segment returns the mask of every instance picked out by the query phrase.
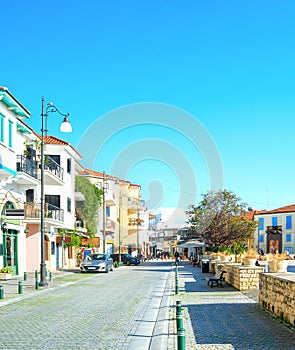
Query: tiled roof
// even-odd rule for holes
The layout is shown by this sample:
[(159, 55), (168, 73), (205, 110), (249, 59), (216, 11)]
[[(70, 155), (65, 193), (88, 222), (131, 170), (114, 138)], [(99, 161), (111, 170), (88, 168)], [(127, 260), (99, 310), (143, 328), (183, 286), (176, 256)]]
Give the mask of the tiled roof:
[(242, 215), (243, 218), (247, 220), (253, 220), (254, 218), (254, 214), (257, 212), (255, 211), (249, 211)]
[(93, 170), (85, 169), (85, 168), (81, 171), (79, 171), (79, 175), (89, 175), (99, 177), (105, 177), (103, 176), (109, 177), (109, 176), (100, 172), (98, 172)]
[(52, 136), (44, 136), (44, 143), (47, 144), (65, 145), (70, 145), (69, 143), (56, 137)]
[(275, 209), (269, 210), (263, 210), (257, 211), (256, 210), (255, 215), (272, 214), (279, 213), (291, 212), (295, 212), (295, 204), (291, 204), (291, 205), (286, 206)]
[(79, 175), (86, 175), (93, 176), (101, 178), (105, 177), (106, 181), (108, 179), (117, 180), (121, 183), (125, 183), (130, 186), (134, 187), (138, 187), (141, 188), (141, 186), (139, 185), (130, 183), (128, 180), (124, 180), (120, 179), (117, 177), (113, 176), (103, 173), (97, 171), (84, 168), (83, 170), (79, 171)]
[[(68, 146), (72, 148), (79, 156), (80, 157), (82, 158), (81, 154), (69, 143), (65, 141), (54, 136), (44, 136), (44, 142), (45, 144), (58, 145)], [(41, 136), (39, 134), (35, 134), (40, 138), (41, 140)]]
[(137, 187), (141, 188), (141, 185), (135, 184), (130, 183), (130, 186)]

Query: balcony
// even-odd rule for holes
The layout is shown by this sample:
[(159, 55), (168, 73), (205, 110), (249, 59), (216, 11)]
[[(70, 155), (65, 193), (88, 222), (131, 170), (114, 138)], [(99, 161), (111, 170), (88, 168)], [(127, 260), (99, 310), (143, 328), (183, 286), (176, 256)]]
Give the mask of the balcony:
[(142, 226), (144, 224), (144, 220), (143, 220), (139, 218), (129, 218), (128, 221), (128, 225), (131, 226)]
[(105, 193), (105, 200), (106, 206), (112, 206), (116, 205), (115, 196), (115, 195), (112, 191), (110, 194), (107, 190)]
[(279, 226), (267, 226), (266, 233), (269, 234), (282, 234), (282, 227), (281, 225)]
[(16, 166), (17, 176), (12, 181), (18, 185), (36, 185), (39, 183), (37, 177), (37, 163), (30, 158), (24, 155), (17, 155), (17, 159)]
[(77, 218), (75, 223), (75, 227), (76, 231), (77, 231), (84, 234), (87, 233), (87, 227), (86, 229), (84, 221), (80, 218)]
[(127, 202), (127, 207), (129, 215), (130, 215), (139, 211), (143, 211), (145, 207), (145, 203), (144, 201), (133, 198), (129, 198)]
[(108, 218), (106, 220), (106, 231), (109, 233), (114, 233), (115, 231), (116, 225), (114, 221), (112, 219)]
[[(64, 210), (60, 208), (58, 208), (48, 203), (45, 203), (45, 220), (50, 221), (54, 224), (55, 223), (63, 223), (64, 221)], [(41, 216), (41, 203), (28, 202), (24, 204), (25, 216), (25, 220), (36, 221), (40, 222)]]
[[(64, 169), (56, 162), (49, 156), (45, 155), (44, 160), (44, 177), (45, 185), (64, 185), (63, 176), (64, 178)], [(41, 179), (41, 169), (39, 169), (39, 175)]]

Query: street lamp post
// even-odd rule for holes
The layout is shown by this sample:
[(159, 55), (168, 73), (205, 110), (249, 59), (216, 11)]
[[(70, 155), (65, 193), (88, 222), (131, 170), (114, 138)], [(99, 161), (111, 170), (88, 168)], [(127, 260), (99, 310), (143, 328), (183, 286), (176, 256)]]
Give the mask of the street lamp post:
[[(41, 115), (42, 119), (41, 138), (41, 252), (40, 275), (40, 281), (39, 286), (47, 286), (48, 284), (46, 281), (46, 275), (45, 252), (45, 247), (44, 243), (45, 239), (45, 212), (44, 207), (45, 209), (44, 180), (44, 132), (47, 136), (47, 120), (48, 114), (56, 112), (60, 114), (60, 115), (64, 117), (63, 121), (60, 127), (60, 131), (65, 132), (72, 132), (72, 127), (68, 120), (69, 114), (64, 114), (60, 112), (58, 108), (51, 103), (49, 103), (44, 112), (44, 97), (42, 97), (42, 111)], [(46, 116), (46, 131), (44, 128), (44, 119)]]
[(118, 255), (119, 253), (118, 259), (120, 265), (121, 262), (121, 213), (122, 199), (122, 195), (120, 192), (119, 201), (119, 244)]
[(107, 253), (106, 252), (106, 198), (105, 196), (109, 186), (107, 185), (109, 185), (107, 181), (108, 181), (108, 176), (106, 179), (105, 173), (104, 171), (103, 176), (103, 214), (102, 212), (103, 216), (103, 254)]
[(137, 254), (138, 258), (140, 256), (139, 251), (139, 226), (140, 222), (139, 211), (139, 206), (137, 201)]

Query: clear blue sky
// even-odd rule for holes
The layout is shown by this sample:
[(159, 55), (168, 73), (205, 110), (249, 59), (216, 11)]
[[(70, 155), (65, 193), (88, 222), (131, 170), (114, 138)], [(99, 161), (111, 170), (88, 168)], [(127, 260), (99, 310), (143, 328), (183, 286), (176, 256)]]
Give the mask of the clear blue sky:
[[(58, 131), (60, 121), (56, 115), (51, 115), (49, 121), (49, 134), (65, 139), (76, 147), (85, 145), (85, 133), (92, 128), (107, 141), (98, 149), (93, 169), (127, 177), (130, 181), (142, 185), (144, 198), (150, 197), (150, 205), (170, 207), (178, 206), (179, 196), (185, 195), (181, 205), (194, 204), (199, 194), (211, 189), (210, 176), (220, 177), (225, 188), (233, 191), (251, 206), (258, 208), (274, 208), (295, 202), (294, 158), (295, 106), (295, 4), (293, 0), (230, 1), (222, 0), (200, 1), (196, 0), (178, 1), (122, 1), (12, 0), (1, 3), (1, 26), (0, 85), (5, 86), (33, 113), (28, 124), (39, 132), (41, 123), (41, 98), (44, 94), (47, 102), (53, 101), (62, 111), (69, 112), (74, 133), (65, 136)], [(145, 116), (137, 125), (133, 125), (137, 112), (132, 111), (132, 104), (157, 103), (174, 107), (179, 113), (176, 124), (170, 125), (169, 118), (161, 124), (162, 117), (158, 116), (159, 123), (150, 122), (149, 116)], [(199, 146), (197, 137), (192, 140), (182, 128), (194, 130), (201, 127), (208, 131), (203, 145), (214, 142), (223, 166), (223, 176), (219, 168), (207, 164), (209, 155)], [(132, 121), (119, 113), (122, 106), (131, 106)], [(91, 139), (88, 146), (92, 150), (98, 145)], [(197, 122), (185, 118), (186, 113), (193, 116)], [(103, 126), (102, 120), (109, 121), (110, 128)]]

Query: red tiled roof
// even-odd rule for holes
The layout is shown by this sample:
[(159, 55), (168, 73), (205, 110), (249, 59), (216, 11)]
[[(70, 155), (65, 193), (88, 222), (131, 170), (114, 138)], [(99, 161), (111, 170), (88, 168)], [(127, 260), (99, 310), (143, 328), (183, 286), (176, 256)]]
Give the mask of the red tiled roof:
[(69, 143), (56, 137), (52, 136), (44, 136), (44, 143), (48, 144), (65, 145), (70, 145)]
[(266, 214), (282, 213), (287, 212), (295, 212), (295, 204), (291, 204), (291, 205), (286, 206), (270, 210), (260, 210), (255, 212), (255, 215)]
[(97, 171), (84, 168), (84, 169), (78, 172), (80, 176), (81, 175), (88, 175), (102, 178), (104, 177), (107, 179), (119, 180), (120, 182), (128, 184), (130, 186), (142, 188), (141, 187), (140, 185), (130, 183), (128, 180), (124, 180), (117, 178), (119, 177), (109, 175), (104, 173), (102, 173)]
[(109, 177), (109, 176), (100, 172), (99, 172), (92, 170), (86, 169), (84, 168), (83, 170), (79, 171), (79, 175), (89, 175), (93, 176), (102, 177), (106, 176)]
[(252, 220), (254, 219), (254, 215), (256, 212), (254, 209), (253, 211), (249, 211), (245, 213), (242, 215), (241, 214), (242, 218), (243, 218), (247, 220)]
[[(71, 147), (82, 159), (82, 156), (70, 143), (58, 138), (54, 136), (44, 136), (44, 142), (45, 144), (58, 145), (68, 146)], [(36, 134), (39, 138), (40, 140), (42, 135)]]
[(135, 184), (130, 183), (130, 186), (137, 187), (141, 188), (141, 185)]

